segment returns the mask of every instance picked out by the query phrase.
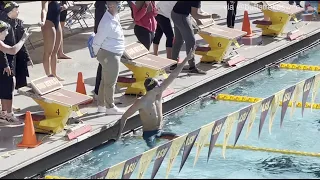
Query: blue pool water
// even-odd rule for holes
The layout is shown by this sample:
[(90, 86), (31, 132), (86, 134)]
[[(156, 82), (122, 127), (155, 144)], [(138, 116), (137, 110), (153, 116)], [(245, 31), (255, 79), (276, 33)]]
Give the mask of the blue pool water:
[[(274, 153), (259, 152), (227, 149), (225, 160), (221, 154), (221, 148), (214, 148), (208, 164), (207, 159), (208, 148), (204, 147), (201, 152), (199, 159), (195, 167), (193, 165), (196, 148), (193, 148), (181, 172), (178, 173), (181, 160), (181, 155), (178, 156), (168, 178), (248, 178), (252, 179), (257, 178), (320, 178), (320, 158), (278, 154)], [(278, 108), (271, 135), (268, 133), (268, 124), (269, 116), (267, 116), (265, 125), (262, 131), (260, 139), (258, 139), (258, 128), (260, 113), (257, 113), (256, 121), (248, 139), (245, 139), (246, 129), (246, 124), (237, 144), (271, 148), (286, 149), (310, 152), (320, 152), (320, 144), (317, 138), (320, 134), (320, 110), (315, 110), (305, 109), (304, 118), (301, 117), (301, 109), (297, 107), (291, 119), (290, 116), (290, 107), (288, 110), (284, 120), (284, 126), (280, 130), (280, 108)], [(125, 138), (109, 146), (104, 146), (99, 148), (50, 171), (45, 174), (74, 178), (84, 178), (96, 173), (104, 169), (142, 153), (148, 149), (144, 142), (141, 138), (131, 137), (125, 137)], [(184, 134), (192, 131), (202, 126), (227, 115), (248, 105), (248, 103), (240, 103), (220, 101), (205, 100), (188, 107), (166, 118), (166, 122), (165, 129), (180, 134)], [(261, 97), (267, 97), (302, 80), (304, 80), (319, 72), (285, 70), (272, 70), (269, 77), (267, 71), (260, 73), (229, 87), (221, 93)], [(291, 60), (291, 63), (317, 65), (319, 64), (320, 53), (319, 49), (314, 49), (307, 54)], [(155, 177), (164, 179), (168, 161), (168, 154)], [(144, 178), (150, 178), (153, 165), (151, 164)], [(235, 125), (233, 131), (228, 144), (233, 144), (235, 133)], [(217, 144), (222, 144), (224, 129), (218, 139)], [(136, 178), (138, 167), (130, 178)], [(315, 101), (320, 103), (320, 94)], [(311, 94), (307, 100), (310, 103)], [(161, 140), (160, 144), (166, 142)]]

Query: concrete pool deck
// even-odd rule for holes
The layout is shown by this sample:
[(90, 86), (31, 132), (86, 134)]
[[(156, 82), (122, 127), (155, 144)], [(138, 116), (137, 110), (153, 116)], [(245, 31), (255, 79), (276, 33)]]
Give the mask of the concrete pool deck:
[[(23, 127), (16, 128), (0, 127), (0, 178), (20, 178), (29, 177), (55, 166), (103, 143), (113, 138), (118, 128), (113, 126), (120, 116), (105, 116), (96, 113), (96, 106), (93, 104), (80, 109), (84, 112), (88, 112), (88, 115), (80, 119), (86, 124), (91, 125), (93, 129), (88, 139), (67, 141), (64, 132), (51, 136), (39, 136), (43, 141), (42, 145), (33, 149), (17, 149), (16, 144), (20, 142), (23, 131)], [(247, 59), (236, 67), (227, 67), (221, 64), (199, 64), (200, 68), (207, 71), (207, 75), (200, 75), (191, 76), (185, 73), (181, 73), (180, 77), (169, 87), (175, 89), (175, 93), (164, 98), (164, 112), (168, 112), (173, 109), (196, 98), (200, 95), (214, 90), (226, 84), (244, 76), (306, 46), (320, 38), (320, 22), (313, 21), (299, 29), (306, 34), (301, 40), (289, 41), (284, 36), (275, 38), (267, 37), (261, 37), (257, 35), (258, 39), (263, 40), (262, 44), (251, 46), (245, 45), (236, 51)], [(76, 87), (77, 73), (82, 71), (88, 93), (93, 89), (95, 81), (96, 69), (98, 64), (97, 60), (90, 58), (86, 44), (88, 38), (92, 31), (90, 28), (87, 32), (80, 33), (65, 39), (65, 51), (74, 59), (70, 60), (62, 60), (58, 65), (58, 73), (67, 80), (63, 82), (65, 89), (75, 91)], [(16, 95), (14, 105), (22, 109), (21, 114), (27, 111), (36, 112), (42, 110), (28, 97)], [(133, 32), (132, 20), (129, 13), (122, 15), (122, 25), (125, 32), (126, 43), (129, 44), (137, 40)], [(223, 8), (211, 8), (209, 5), (220, 7), (225, 6), (223, 2), (203, 2), (204, 6), (204, 10), (210, 13), (216, 13), (221, 14), (222, 18), (216, 23), (225, 25), (225, 13)], [(116, 96), (123, 103), (118, 107), (127, 108), (131, 105), (135, 98), (131, 96), (124, 96), (122, 92), (117, 92)], [(43, 68), (41, 64), (37, 64), (32, 68), (30, 68), (30, 76), (32, 80), (44, 76)], [(31, 56), (35, 62), (41, 62), (43, 46), (30, 51)], [(136, 116), (129, 120), (126, 127), (126, 131), (134, 129), (141, 125)], [(262, 14), (257, 8), (254, 12), (253, 7), (249, 13), (250, 20), (262, 19)], [(241, 29), (243, 10), (239, 8), (236, 29)], [(163, 37), (159, 47), (161, 56), (165, 56), (165, 37)], [(128, 73), (125, 66), (121, 63), (121, 75)], [(291, 23), (286, 28), (285, 33), (294, 29)], [(201, 38), (197, 35), (197, 43), (202, 44)], [(183, 51), (180, 54), (182, 59), (186, 56)], [(259, 33), (253, 24), (251, 29)], [(196, 56), (196, 60), (199, 61), (199, 56)], [(3, 156), (8, 153), (7, 157)], [(248, 2), (240, 2), (244, 4)]]

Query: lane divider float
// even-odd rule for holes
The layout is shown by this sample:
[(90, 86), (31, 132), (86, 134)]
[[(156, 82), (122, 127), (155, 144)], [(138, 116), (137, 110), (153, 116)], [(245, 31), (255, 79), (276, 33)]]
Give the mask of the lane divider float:
[(311, 65), (297, 64), (296, 64), (280, 63), (279, 66), (280, 69), (288, 69), (299, 70), (314, 71), (320, 71), (320, 66)]
[[(218, 100), (225, 101), (242, 102), (255, 103), (263, 99), (263, 98), (254, 97), (244, 96), (240, 96), (225, 94), (218, 94), (217, 96), (213, 96), (212, 98)], [(306, 102), (305, 107), (306, 108), (311, 108), (311, 105), (313, 109), (320, 109), (320, 104), (316, 103), (314, 103)], [(296, 107), (301, 108), (302, 106), (302, 102), (297, 102), (296, 105)], [(292, 102), (289, 102), (288, 107), (290, 107), (292, 106)], [(282, 106), (282, 101), (280, 101), (279, 106)]]

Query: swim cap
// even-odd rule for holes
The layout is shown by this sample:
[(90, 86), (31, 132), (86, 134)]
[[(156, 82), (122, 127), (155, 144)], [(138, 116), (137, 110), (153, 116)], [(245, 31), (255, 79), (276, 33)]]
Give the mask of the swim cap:
[(6, 22), (2, 21), (0, 21), (0, 33), (8, 29), (9, 27), (9, 26)]
[(148, 92), (149, 91), (160, 85), (160, 84), (157, 79), (151, 78), (147, 78), (144, 83), (145, 88)]
[(10, 1), (6, 1), (4, 7), (4, 11), (7, 13), (11, 12), (14, 8), (18, 8), (19, 6), (16, 2)]

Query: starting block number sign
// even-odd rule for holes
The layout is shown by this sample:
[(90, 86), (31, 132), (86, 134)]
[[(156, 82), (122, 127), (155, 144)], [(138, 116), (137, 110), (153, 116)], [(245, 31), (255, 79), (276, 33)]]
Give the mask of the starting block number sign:
[(149, 51), (145, 48), (143, 44), (138, 43), (134, 43), (129, 45), (125, 48), (124, 56), (130, 60), (134, 60), (134, 59), (138, 58), (147, 54), (149, 54)]
[(52, 76), (53, 77), (49, 76), (51, 77), (44, 77), (31, 81), (31, 85), (33, 89), (37, 94), (42, 95), (46, 94), (59, 89), (63, 87), (63, 86), (58, 79)]

